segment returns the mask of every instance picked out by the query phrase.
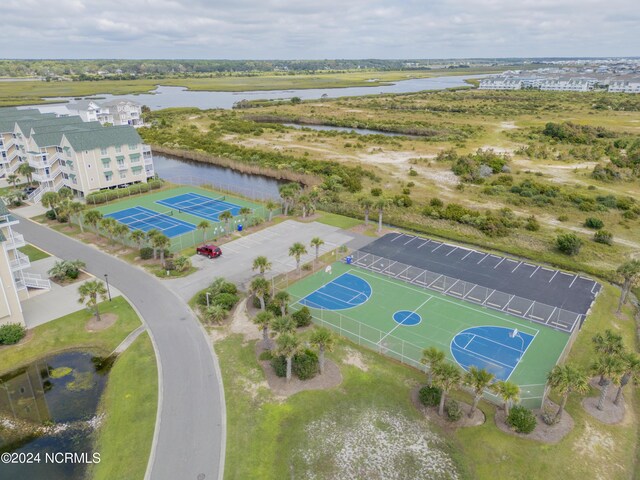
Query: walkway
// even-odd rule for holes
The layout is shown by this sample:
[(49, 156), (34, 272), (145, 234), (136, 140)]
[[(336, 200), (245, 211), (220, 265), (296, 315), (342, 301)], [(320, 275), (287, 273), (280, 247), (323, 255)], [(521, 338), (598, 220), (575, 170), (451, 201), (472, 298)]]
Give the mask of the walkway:
[(160, 391), (158, 419), (155, 432), (155, 451), (151, 460), (150, 479), (157, 480), (194, 479), (209, 480), (221, 478), (224, 464), (225, 417), (223, 389), (216, 357), (199, 323), (187, 305), (161, 282), (141, 269), (101, 252), (97, 249), (25, 219), (14, 229), (23, 234), (28, 242), (60, 258), (79, 259), (87, 264), (86, 270), (100, 278), (106, 273), (114, 286), (124, 292), (145, 320), (153, 340), (158, 362)]

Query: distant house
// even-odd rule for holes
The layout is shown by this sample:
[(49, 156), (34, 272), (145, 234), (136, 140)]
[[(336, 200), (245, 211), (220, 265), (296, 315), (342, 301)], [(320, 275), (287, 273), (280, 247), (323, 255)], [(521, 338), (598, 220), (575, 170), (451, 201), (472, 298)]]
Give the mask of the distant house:
[(142, 118), (142, 107), (139, 103), (129, 100), (116, 100), (105, 102), (100, 102), (93, 100), (83, 100), (67, 106), (67, 109), (73, 114), (79, 115), (85, 121), (99, 121), (102, 125), (109, 124), (117, 126), (122, 125), (129, 125), (137, 128), (143, 126), (144, 122)]
[(608, 92), (615, 93), (640, 93), (640, 80), (636, 81), (613, 81), (609, 83)]
[(488, 90), (519, 90), (523, 88), (523, 79), (515, 77), (494, 77), (481, 80), (479, 87), (479, 89)]
[(549, 91), (565, 91), (584, 92), (592, 90), (597, 83), (597, 79), (591, 78), (572, 78), (568, 79), (548, 78), (539, 81), (537, 86), (540, 90)]

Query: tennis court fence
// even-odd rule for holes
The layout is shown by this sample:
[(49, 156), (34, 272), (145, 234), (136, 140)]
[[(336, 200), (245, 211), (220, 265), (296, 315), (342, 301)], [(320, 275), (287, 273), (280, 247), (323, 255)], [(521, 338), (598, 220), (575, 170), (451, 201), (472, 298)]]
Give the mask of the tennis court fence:
[(584, 315), (479, 285), (474, 283), (468, 282), (424, 269), (361, 251), (354, 251), (351, 257), (351, 264), (386, 276), (404, 281), (424, 289), (428, 289), (529, 320), (568, 333), (573, 332), (576, 328), (581, 326), (584, 319)]
[[(428, 369), (421, 363), (422, 353), (427, 345), (421, 346), (400, 338), (389, 332), (385, 332), (337, 311), (322, 309), (310, 309), (313, 318), (315, 323), (328, 328), (357, 344), (365, 347), (410, 366), (418, 369), (426, 373)], [(546, 395), (545, 383), (534, 385), (520, 385), (521, 393), (521, 404), (529, 408), (540, 408)], [(291, 295), (291, 311), (297, 311), (304, 306), (300, 303), (303, 298)], [(484, 394), (485, 399), (500, 406), (503, 400), (488, 390)], [(449, 345), (438, 345), (444, 351), (449, 351)], [(453, 360), (446, 359), (453, 364), (459, 366)]]
[(232, 194), (237, 194), (250, 199), (263, 201), (272, 200), (279, 202), (281, 201), (278, 191), (257, 187), (245, 187), (237, 184), (214, 181), (207, 177), (181, 176), (162, 176), (162, 179), (175, 184), (196, 186), (224, 193)]

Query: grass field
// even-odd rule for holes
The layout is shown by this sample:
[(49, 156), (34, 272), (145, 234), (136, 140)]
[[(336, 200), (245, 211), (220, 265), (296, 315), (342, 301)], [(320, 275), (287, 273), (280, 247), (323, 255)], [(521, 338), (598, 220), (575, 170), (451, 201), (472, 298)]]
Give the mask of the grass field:
[(19, 251), (28, 256), (29, 260), (33, 262), (49, 257), (50, 255), (47, 253), (30, 244), (18, 248)]
[(101, 453), (101, 462), (90, 467), (89, 478), (95, 480), (121, 478), (132, 480), (142, 480), (145, 474), (154, 432), (158, 397), (157, 369), (153, 345), (145, 332), (117, 359), (112, 368), (101, 403), (100, 410), (106, 415), (96, 437), (94, 451)]
[[(458, 363), (466, 361), (492, 371), (499, 378), (508, 379), (521, 386), (523, 404), (532, 407), (540, 405), (547, 373), (553, 368), (569, 339), (569, 335), (547, 327), (446, 296), (340, 263), (334, 263), (332, 275), (320, 271), (289, 288), (292, 298), (298, 301), (297, 308), (304, 304), (310, 307), (317, 323), (328, 325), (353, 341), (417, 367), (424, 348), (433, 346), (447, 353), (449, 359)], [(338, 281), (345, 274), (354, 276), (370, 286), (371, 294), (365, 302), (362, 296), (350, 304), (337, 304), (333, 297), (341, 294), (338, 286), (324, 294), (309, 295), (320, 288), (327, 289), (325, 283)], [(403, 311), (422, 318), (419, 324), (411, 326), (394, 321), (394, 314)], [(503, 332), (510, 332), (516, 327), (520, 336), (512, 339), (492, 336), (493, 327), (503, 327)], [(347, 296), (357, 296), (356, 286), (346, 287)], [(332, 311), (331, 301), (335, 306), (346, 309)], [(482, 327), (483, 331), (479, 333), (476, 327)], [(468, 329), (471, 333), (460, 333)]]

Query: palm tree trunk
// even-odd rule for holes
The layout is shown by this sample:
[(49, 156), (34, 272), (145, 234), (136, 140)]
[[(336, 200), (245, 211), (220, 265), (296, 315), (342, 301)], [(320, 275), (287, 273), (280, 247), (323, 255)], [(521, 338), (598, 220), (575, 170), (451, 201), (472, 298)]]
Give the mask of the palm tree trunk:
[(604, 404), (608, 390), (610, 383), (611, 382), (607, 380), (603, 386), (602, 387), (597, 407), (599, 411), (604, 409)]
[(555, 416), (555, 419), (559, 421), (562, 417), (562, 415), (568, 399), (568, 393), (562, 397), (562, 399), (561, 404)]
[(322, 375), (324, 372), (325, 357), (324, 354), (324, 346), (320, 346), (319, 351), (319, 362), (320, 374)]
[(303, 213), (302, 218), (306, 218), (306, 206), (303, 205), (302, 207), (303, 209)]
[(509, 403), (510, 403), (507, 399), (504, 403), (504, 407), (505, 415), (508, 419), (509, 413)]
[(428, 376), (428, 385), (431, 386), (432, 386), (432, 382), (433, 378), (432, 371), (431, 367), (429, 367)]
[(319, 255), (319, 250), (320, 246), (318, 244), (316, 247), (316, 260), (318, 259)]
[(84, 232), (83, 222), (81, 217), (79, 217), (78, 222), (81, 232), (81, 233), (85, 233)]
[(156, 260), (157, 258), (157, 248), (155, 247), (153, 247), (153, 259)]
[(286, 360), (286, 380), (288, 383), (291, 379), (292, 361), (292, 357), (287, 357)]
[(369, 209), (365, 209), (365, 226), (368, 226), (369, 222)]
[(469, 418), (472, 418), (474, 414), (480, 399), (481, 395), (476, 395), (474, 398), (473, 402), (472, 407), (468, 415)]
[(618, 405), (620, 400), (623, 387), (621, 384), (618, 388), (614, 401), (613, 400), (614, 405)]
[(164, 248), (162, 248), (160, 252), (160, 260), (163, 267), (165, 266), (164, 253)]
[(605, 383), (605, 379), (604, 375), (601, 375), (601, 376), (598, 383), (599, 386), (603, 386)]
[(378, 227), (378, 232), (379, 234), (382, 230), (382, 222), (383, 214), (382, 210), (379, 210)]
[(281, 313), (282, 317), (286, 316), (286, 305), (283, 303), (280, 308), (281, 308)]
[(444, 408), (446, 396), (446, 393), (444, 389), (441, 394), (439, 408), (438, 412), (439, 416), (443, 416), (444, 412)]
[(300, 274), (300, 258), (298, 258), (296, 259), (297, 267), (297, 272), (299, 276)]
[(623, 388), (626, 386), (630, 379), (630, 375), (627, 371), (623, 376), (620, 381), (620, 384), (616, 393), (616, 395), (613, 404), (618, 405), (621, 395)]
[(272, 221), (272, 217), (273, 211), (271, 210), (269, 210), (269, 214), (268, 221), (270, 222)]
[(268, 334), (268, 327), (266, 324), (263, 328), (263, 343), (266, 349), (270, 349), (269, 339)]
[(258, 298), (260, 302), (260, 307), (263, 312), (266, 308), (264, 297), (264, 295), (260, 296), (258, 296)]
[(95, 311), (96, 319), (97, 321), (101, 321), (100, 313), (99, 311), (99, 307), (96, 299)]

